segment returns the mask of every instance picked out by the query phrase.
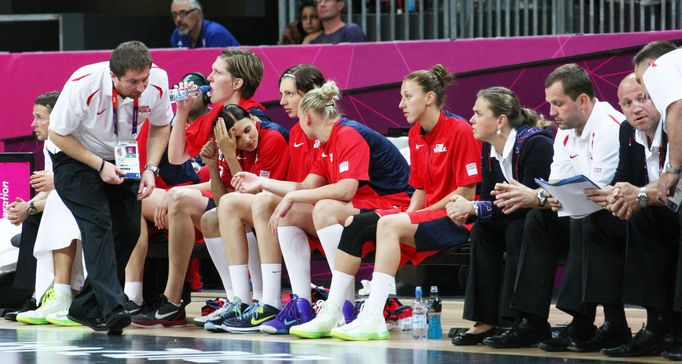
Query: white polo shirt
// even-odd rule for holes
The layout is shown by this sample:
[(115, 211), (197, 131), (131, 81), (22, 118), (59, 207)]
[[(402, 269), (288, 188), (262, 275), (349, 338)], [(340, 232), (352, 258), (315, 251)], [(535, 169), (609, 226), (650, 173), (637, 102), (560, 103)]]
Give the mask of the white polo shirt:
[(661, 165), (659, 157), (661, 152), (662, 136), (663, 129), (662, 125), (662, 121), (660, 121), (657, 126), (651, 145), (649, 145), (646, 135), (643, 131), (635, 130), (635, 141), (644, 147), (645, 155), (645, 160), (647, 168), (648, 180), (650, 182), (657, 181), (660, 177), (661, 170), (660, 172)]
[(682, 99), (682, 49), (678, 49), (665, 54), (652, 62), (643, 75), (643, 82), (651, 99), (661, 115), (665, 118), (667, 109), (669, 105), (678, 100)]
[[(108, 61), (84, 66), (74, 72), (65, 85), (50, 115), (50, 124), (49, 129), (63, 136), (72, 135), (86, 148), (95, 154), (107, 160), (114, 160), (114, 148), (117, 141), (135, 141), (137, 136), (133, 134), (132, 125), (134, 99), (118, 97), (118, 139), (114, 133), (112, 99), (112, 83)], [(141, 128), (146, 119), (154, 125), (161, 126), (169, 124), (173, 116), (168, 95), (168, 77), (166, 71), (153, 65), (151, 71), (148, 85), (138, 100), (139, 109), (137, 133)]]
[(558, 130), (554, 143), (554, 153), (549, 180), (558, 180), (582, 174), (587, 177), (601, 187), (608, 185), (612, 180), (615, 174), (619, 159), (619, 133), (620, 123), (626, 120), (625, 116), (613, 108), (609, 103), (597, 101), (581, 134), (577, 135), (575, 129), (563, 130)]

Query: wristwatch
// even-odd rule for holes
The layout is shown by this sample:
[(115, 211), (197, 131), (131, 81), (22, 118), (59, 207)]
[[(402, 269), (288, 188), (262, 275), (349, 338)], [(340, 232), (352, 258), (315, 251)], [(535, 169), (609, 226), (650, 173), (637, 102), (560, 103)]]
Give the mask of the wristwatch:
[(665, 167), (664, 168), (663, 173), (678, 174), (680, 174), (682, 171), (682, 167), (673, 167), (670, 163), (666, 163)]
[(547, 201), (548, 197), (546, 193), (542, 188), (541, 190), (539, 190), (536, 197), (537, 197), (539, 207), (544, 207)]
[(641, 187), (637, 195), (636, 200), (640, 208), (645, 208), (647, 207), (649, 202), (647, 194), (646, 189), (645, 187)]
[(35, 207), (34, 202), (30, 201), (29, 204), (28, 210), (27, 211), (29, 215), (34, 215), (38, 213), (38, 211)]
[(153, 171), (151, 172), (155, 175), (153, 176), (158, 176), (159, 174), (159, 169), (158, 167), (153, 165), (148, 164), (144, 166), (146, 167), (143, 169), (146, 170)]

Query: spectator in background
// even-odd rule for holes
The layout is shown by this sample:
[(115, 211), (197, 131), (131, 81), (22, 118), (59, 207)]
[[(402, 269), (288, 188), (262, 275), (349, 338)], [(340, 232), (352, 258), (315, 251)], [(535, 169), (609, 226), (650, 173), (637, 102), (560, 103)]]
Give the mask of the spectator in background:
[(171, 15), (176, 27), (171, 36), (171, 47), (183, 48), (199, 48), (220, 47), (239, 46), (240, 44), (230, 32), (225, 27), (218, 23), (204, 19), (203, 12), (201, 5), (198, 0), (173, 0), (171, 6)]
[(319, 18), (317, 12), (316, 2), (312, 0), (303, 0), (299, 8), (299, 20), (289, 23), (285, 28), (279, 44), (309, 44), (322, 33), (322, 26)]
[(317, 14), (322, 23), (323, 32), (310, 43), (316, 44), (333, 43), (333, 44), (340, 43), (367, 42), (367, 38), (360, 27), (353, 23), (346, 23), (342, 21), (341, 14), (345, 4), (345, 0), (317, 0)]

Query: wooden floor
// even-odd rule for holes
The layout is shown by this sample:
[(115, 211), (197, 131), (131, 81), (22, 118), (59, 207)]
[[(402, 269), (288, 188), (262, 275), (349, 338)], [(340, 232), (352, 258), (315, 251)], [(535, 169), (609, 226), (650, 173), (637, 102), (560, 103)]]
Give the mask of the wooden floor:
[[(461, 319), (463, 306), (462, 299), (445, 299), (443, 305), (442, 321), (445, 336), (443, 340), (415, 341), (407, 334), (391, 332), (391, 340), (383, 341), (350, 343), (334, 339), (304, 340), (287, 336), (279, 336), (247, 334), (239, 335), (210, 333), (191, 325), (179, 328), (153, 329), (129, 328), (125, 330), (124, 336), (131, 337), (139, 335), (146, 336), (183, 338), (221, 340), (242, 340), (263, 343), (313, 344), (326, 349), (322, 352), (335, 353), (346, 350), (356, 351), (380, 347), (390, 349), (417, 349), (412, 352), (432, 351), (444, 354), (467, 353), (465, 361), (494, 362), (506, 363), (511, 362), (556, 362), (556, 358), (562, 358), (562, 362), (598, 361), (614, 360), (597, 353), (590, 354), (574, 353), (549, 353), (536, 349), (518, 349), (504, 350), (492, 349), (484, 346), (470, 347), (457, 347), (451, 344), (446, 332), (452, 327), (468, 327), (471, 323)], [(62, 328), (51, 326), (29, 326), (0, 319), (0, 331), (16, 330), (24, 336), (29, 332), (59, 335), (59, 333), (81, 333), (90, 335), (90, 330), (86, 328)], [(627, 318), (633, 333), (639, 330), (645, 320), (645, 311), (641, 309), (626, 309)], [(197, 316), (205, 299), (215, 297), (210, 293), (193, 293), (193, 302), (188, 307), (188, 318)], [(567, 324), (570, 320), (570, 316), (564, 314), (552, 307), (550, 317), (552, 325)], [(646, 357), (619, 361), (630, 362), (670, 362), (659, 357)], [(7, 340), (0, 334), (0, 353), (4, 344), (8, 345)], [(603, 315), (598, 311), (598, 325), (603, 321)], [(409, 305), (409, 299), (400, 300)], [(101, 334), (100, 340), (107, 337)], [(474, 360), (480, 355), (480, 360)], [(381, 360), (372, 362), (378, 364)], [(547, 360), (535, 361), (543, 358)]]

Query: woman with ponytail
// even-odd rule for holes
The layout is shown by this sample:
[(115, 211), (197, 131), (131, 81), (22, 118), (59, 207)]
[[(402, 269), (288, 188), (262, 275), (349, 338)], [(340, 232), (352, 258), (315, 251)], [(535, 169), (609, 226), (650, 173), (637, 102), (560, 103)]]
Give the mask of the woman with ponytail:
[[(454, 78), (442, 65), (436, 65), (432, 69), (415, 71), (406, 76), (401, 87), (401, 101), (399, 105), (409, 124), (413, 125), (409, 133), (410, 158), (411, 162), (410, 184), (416, 189), (405, 213), (400, 210), (368, 212), (358, 214), (347, 220), (336, 255), (329, 297), (315, 319), (306, 324), (292, 327), (290, 334), (306, 338), (335, 337), (347, 340), (368, 340), (387, 339), (389, 335), (383, 316), (384, 306), (390, 292), (395, 289), (395, 274), (403, 258), (410, 258), (414, 265), (426, 256), (467, 241), (469, 234), (468, 230), (453, 223), (446, 215), (445, 206), (451, 195), (456, 194), (474, 198), (476, 184), (481, 181), (480, 172), (481, 144), (473, 139), (471, 127), (465, 120), (456, 118), (443, 110), (445, 90)], [(352, 322), (342, 326), (340, 306), (342, 299), (339, 294), (352, 285), (353, 278), (359, 268), (364, 244), (366, 240), (376, 240), (376, 260), (371, 293), (357, 319)]]
[(539, 118), (535, 112), (521, 107), (518, 97), (509, 89), (502, 87), (493, 87), (479, 91), (471, 120), (476, 140), (484, 141), (482, 157), (483, 176), (480, 201), (472, 201), (464, 196), (454, 195), (446, 207), (449, 217), (458, 224), (475, 219), (475, 223), (471, 231), (470, 265), (465, 295), (464, 318), (477, 323), (469, 330), (454, 337), (452, 341), (455, 345), (477, 345), (485, 338), (496, 334), (496, 326), (511, 326), (515, 315), (509, 307), (514, 287), (525, 218), (528, 209), (518, 210), (510, 214), (505, 214), (492, 203), (496, 183), (520, 183), (533, 189), (537, 188), (535, 178), (548, 178), (553, 155), (553, 139), (547, 130), (536, 128)]

